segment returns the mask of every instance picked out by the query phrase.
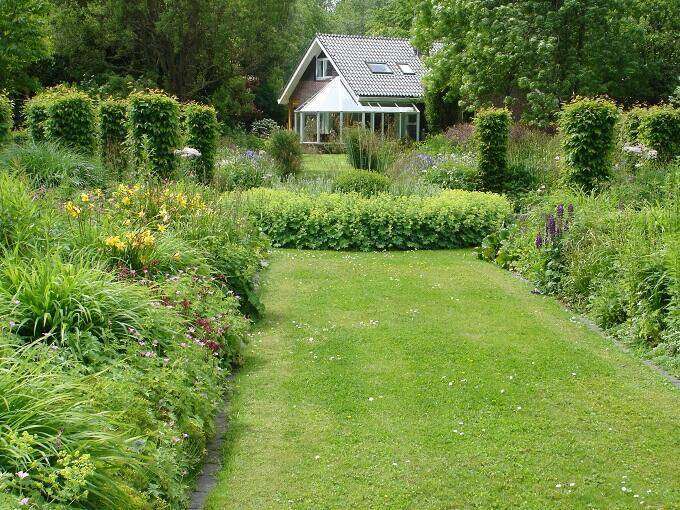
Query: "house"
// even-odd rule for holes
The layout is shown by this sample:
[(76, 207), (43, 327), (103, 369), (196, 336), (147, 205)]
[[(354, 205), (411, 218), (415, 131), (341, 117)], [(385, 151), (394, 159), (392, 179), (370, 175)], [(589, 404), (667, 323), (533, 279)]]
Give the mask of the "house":
[(288, 107), (288, 127), (299, 134), (302, 142), (308, 144), (318, 144), (342, 142), (343, 130), (350, 126), (361, 125), (371, 129), (382, 136), (419, 140), (421, 135), (421, 111), (424, 92), (422, 80), (426, 72), (420, 55), (407, 39), (329, 34), (317, 34), (284, 90), (278, 102)]

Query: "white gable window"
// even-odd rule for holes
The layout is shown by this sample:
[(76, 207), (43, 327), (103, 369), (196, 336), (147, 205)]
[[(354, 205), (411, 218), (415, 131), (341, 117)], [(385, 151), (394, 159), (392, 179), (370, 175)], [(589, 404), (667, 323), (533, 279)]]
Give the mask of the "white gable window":
[(411, 65), (409, 64), (398, 64), (398, 66), (401, 71), (404, 75), (414, 75), (416, 74)]
[(316, 80), (324, 80), (332, 77), (331, 71), (332, 67), (330, 63), (328, 58), (319, 57), (316, 61)]
[(372, 73), (377, 74), (393, 74), (391, 67), (387, 63), (371, 62), (366, 62), (367, 65)]

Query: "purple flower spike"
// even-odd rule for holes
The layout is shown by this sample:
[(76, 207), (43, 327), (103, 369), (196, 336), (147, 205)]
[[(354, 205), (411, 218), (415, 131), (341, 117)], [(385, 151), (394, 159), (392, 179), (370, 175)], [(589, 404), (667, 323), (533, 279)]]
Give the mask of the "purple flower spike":
[(546, 228), (548, 236), (550, 239), (554, 239), (556, 237), (557, 231), (555, 218), (551, 213), (548, 217), (547, 222), (547, 228)]
[(574, 211), (574, 205), (570, 203), (568, 206), (568, 213), (570, 216), (573, 215)]
[(535, 244), (537, 249), (540, 249), (543, 245), (544, 241), (542, 236), (539, 233), (536, 237)]
[(560, 219), (562, 219), (564, 215), (564, 206), (563, 204), (559, 204), (557, 207), (557, 217)]

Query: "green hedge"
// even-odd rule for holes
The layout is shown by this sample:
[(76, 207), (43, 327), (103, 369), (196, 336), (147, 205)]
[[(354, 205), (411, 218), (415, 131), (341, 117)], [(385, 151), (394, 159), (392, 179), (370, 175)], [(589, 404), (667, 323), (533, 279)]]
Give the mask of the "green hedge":
[(200, 181), (206, 184), (211, 182), (213, 175), (215, 163), (219, 131), (219, 126), (216, 111), (213, 106), (208, 106), (195, 103), (191, 103), (186, 105), (184, 109), (185, 127), (187, 138), (187, 145), (198, 150), (201, 154), (200, 158), (196, 162), (198, 177)]
[(97, 129), (96, 113), (93, 101), (86, 93), (75, 90), (63, 89), (50, 95), (46, 103), (46, 109), (47, 117), (44, 123), (45, 129), (45, 136), (48, 141), (59, 143), (79, 153), (90, 155), (95, 152), (97, 141), (96, 133)]
[(11, 136), (13, 125), (13, 104), (7, 96), (0, 94), (0, 143), (3, 143), (11, 138)]
[(476, 130), (475, 134), (478, 146), (479, 169), (482, 185), (485, 190), (496, 192), (502, 192), (507, 178), (507, 162), (509, 131), (512, 119), (510, 112), (505, 109), (490, 108), (481, 110), (476, 114), (474, 122)]
[(561, 114), (560, 123), (560, 129), (563, 135), (563, 147), (567, 169), (566, 177), (569, 182), (587, 191), (596, 187), (602, 182), (609, 178), (611, 170), (611, 155), (614, 145), (615, 126), (619, 116), (618, 110), (615, 104), (607, 100), (601, 99), (583, 99), (579, 98), (564, 107)]
[(494, 194), (451, 190), (432, 197), (379, 195), (373, 198), (364, 198), (357, 194), (324, 194), (313, 196), (282, 190), (260, 189), (233, 196), (235, 201), (241, 201), (255, 222), (271, 239), (276, 246), (309, 249), (357, 250), (365, 251), (386, 250), (457, 248), (477, 245), (490, 232), (497, 229), (511, 211), (511, 205), (505, 198)]
[(152, 174), (164, 178), (169, 178), (175, 175), (177, 167), (177, 157), (173, 152), (179, 147), (181, 139), (180, 120), (180, 106), (177, 100), (159, 91), (134, 93), (130, 96), (129, 119), (130, 129), (135, 155), (138, 162), (144, 161), (148, 162)]
[(376, 172), (364, 170), (350, 170), (338, 174), (333, 183), (333, 190), (337, 192), (346, 193), (355, 192), (365, 196), (372, 196), (389, 190), (390, 184), (389, 178)]
[(669, 106), (657, 106), (649, 109), (640, 123), (639, 128), (639, 138), (646, 146), (657, 151), (659, 159), (663, 161), (669, 161), (680, 155), (680, 109)]
[(111, 168), (119, 168), (126, 166), (125, 149), (125, 144), (127, 136), (127, 114), (128, 104), (126, 100), (106, 99), (101, 102), (99, 108), (100, 132), (100, 144), (102, 160), (105, 164)]
[(33, 141), (40, 143), (46, 141), (45, 130), (45, 122), (47, 119), (47, 94), (43, 93), (33, 97), (25, 102), (24, 107), (24, 116), (28, 131)]

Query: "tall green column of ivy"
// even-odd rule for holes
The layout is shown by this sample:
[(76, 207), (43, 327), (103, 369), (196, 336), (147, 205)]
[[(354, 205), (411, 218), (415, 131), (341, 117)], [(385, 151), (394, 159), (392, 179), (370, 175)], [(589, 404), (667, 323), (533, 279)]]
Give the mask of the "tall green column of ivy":
[(497, 192), (502, 192), (507, 178), (507, 160), (509, 133), (511, 122), (511, 114), (507, 109), (490, 108), (480, 110), (476, 115), (474, 120), (476, 141), (477, 142), (480, 174), (483, 188), (488, 191)]
[(45, 122), (47, 119), (47, 105), (46, 96), (41, 94), (30, 99), (25, 102), (23, 112), (27, 128), (32, 140), (39, 143), (45, 141)]
[(180, 117), (180, 105), (176, 99), (167, 95), (161, 91), (151, 91), (132, 94), (129, 99), (129, 108), (128, 113), (129, 131), (136, 163), (139, 164), (144, 161), (148, 162), (152, 174), (161, 178), (171, 178), (176, 175), (178, 161), (174, 151), (179, 147), (181, 140)]
[(646, 146), (657, 151), (659, 160), (666, 162), (673, 160), (680, 155), (680, 109), (668, 105), (651, 107), (640, 123), (639, 128), (639, 138)]
[(190, 147), (197, 149), (201, 154), (196, 163), (197, 178), (205, 184), (209, 184), (212, 180), (216, 156), (219, 131), (219, 125), (217, 119), (216, 110), (211, 106), (202, 105), (197, 103), (190, 103), (185, 106), (184, 110), (186, 137), (186, 144)]
[(13, 104), (7, 96), (0, 94), (0, 144), (7, 142), (12, 137), (13, 119)]
[(619, 117), (619, 113), (615, 104), (610, 101), (603, 99), (578, 98), (563, 108), (561, 113), (559, 126), (563, 137), (563, 149), (565, 154), (566, 172), (566, 178), (568, 182), (587, 191), (597, 188), (599, 184), (607, 180), (610, 176), (612, 164), (611, 156), (614, 145), (615, 133), (615, 126)]
[(87, 155), (91, 155), (95, 153), (97, 145), (97, 121), (96, 112), (93, 101), (86, 93), (75, 90), (63, 89), (50, 97), (46, 104), (47, 117), (44, 123), (46, 140), (61, 144), (77, 152)]

